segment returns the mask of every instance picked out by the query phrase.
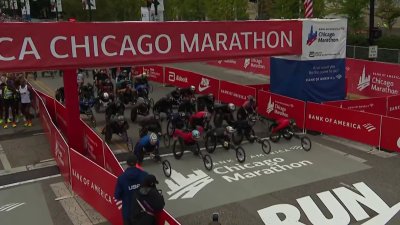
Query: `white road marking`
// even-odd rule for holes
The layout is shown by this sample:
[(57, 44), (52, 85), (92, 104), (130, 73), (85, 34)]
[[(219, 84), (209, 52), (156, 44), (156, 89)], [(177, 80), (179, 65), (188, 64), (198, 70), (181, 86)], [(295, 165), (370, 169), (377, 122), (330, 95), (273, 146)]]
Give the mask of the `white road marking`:
[(25, 204), (26, 203), (18, 203), (16, 204), (12, 207), (7, 209), (6, 211), (8, 212), (16, 208)]
[(11, 187), (18, 186), (25, 184), (27, 184), (39, 181), (50, 179), (58, 177), (62, 176), (60, 175), (62, 174), (58, 174), (54, 175), (43, 177), (38, 178), (24, 181), (14, 183), (1, 186), (0, 185), (0, 190), (3, 189)]
[(5, 170), (11, 170), (11, 166), (9, 161), (3, 148), (1, 144), (0, 146), (0, 160)]
[(16, 208), (25, 204), (27, 203), (10, 203), (5, 205), (4, 205), (0, 207), (0, 212), (8, 212)]

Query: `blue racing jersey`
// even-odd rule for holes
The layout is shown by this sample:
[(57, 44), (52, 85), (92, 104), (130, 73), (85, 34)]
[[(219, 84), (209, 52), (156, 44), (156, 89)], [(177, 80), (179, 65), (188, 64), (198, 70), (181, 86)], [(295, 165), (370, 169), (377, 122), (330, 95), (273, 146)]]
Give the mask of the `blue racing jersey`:
[(154, 145), (151, 145), (150, 140), (150, 135), (145, 135), (147, 136), (142, 137), (136, 145), (134, 151), (135, 152), (139, 152), (143, 150), (144, 148), (145, 152), (152, 152), (159, 147), (159, 140), (156, 141), (158, 142)]

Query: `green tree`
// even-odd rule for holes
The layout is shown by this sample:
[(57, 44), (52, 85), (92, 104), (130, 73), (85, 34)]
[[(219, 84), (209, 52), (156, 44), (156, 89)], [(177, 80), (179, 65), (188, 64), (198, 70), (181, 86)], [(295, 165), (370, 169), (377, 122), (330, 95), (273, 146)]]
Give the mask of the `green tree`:
[(365, 19), (365, 12), (369, 5), (369, 0), (328, 0), (327, 4), (329, 7), (328, 12), (333, 14), (346, 16), (348, 19), (348, 25), (350, 30), (356, 32), (358, 32), (362, 30), (366, 27), (364, 19)]
[(248, 4), (248, 0), (205, 0), (206, 11), (207, 19), (212, 20), (247, 20), (248, 18), (247, 10)]
[(400, 9), (396, 4), (397, 1), (393, 0), (382, 0), (378, 1), (378, 6), (376, 14), (376, 16), (380, 18), (384, 24), (389, 30), (390, 31), (392, 31), (393, 26), (395, 23), (398, 17), (400, 17)]
[(278, 18), (290, 19), (299, 18), (300, 14), (299, 12), (300, 6), (299, 0), (271, 0), (271, 5), (269, 9), (269, 14), (271, 18)]
[[(96, 10), (92, 10), (92, 21), (118, 21), (140, 20), (140, 6), (145, 2), (140, 2), (133, 0), (96, 0)], [(73, 17), (78, 19), (78, 21), (89, 21), (89, 11), (83, 9), (83, 3), (79, 0), (63, 0), (63, 12), (64, 18), (68, 18)]]

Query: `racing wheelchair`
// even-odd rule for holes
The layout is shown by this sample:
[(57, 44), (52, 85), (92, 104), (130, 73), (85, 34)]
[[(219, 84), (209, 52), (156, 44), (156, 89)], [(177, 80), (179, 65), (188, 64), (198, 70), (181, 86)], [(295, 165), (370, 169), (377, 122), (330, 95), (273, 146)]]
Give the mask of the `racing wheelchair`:
[(270, 140), (273, 142), (279, 142), (280, 138), (282, 137), (287, 140), (291, 140), (293, 137), (300, 140), (302, 148), (306, 151), (310, 151), (312, 146), (311, 139), (304, 134), (297, 131), (299, 130), (297, 126), (296, 125), (295, 120), (291, 119), (281, 118), (276, 120), (271, 124), (270, 129)]
[(227, 128), (219, 127), (210, 130), (206, 132), (205, 137), (205, 147), (208, 153), (213, 153), (217, 147), (217, 143), (220, 143), (225, 150), (233, 149), (235, 152), (236, 157), (238, 162), (243, 163), (246, 159), (246, 153), (245, 151), (240, 145), (238, 146), (233, 143), (232, 142), (232, 135), (235, 131), (235, 129), (230, 126), (225, 127)]

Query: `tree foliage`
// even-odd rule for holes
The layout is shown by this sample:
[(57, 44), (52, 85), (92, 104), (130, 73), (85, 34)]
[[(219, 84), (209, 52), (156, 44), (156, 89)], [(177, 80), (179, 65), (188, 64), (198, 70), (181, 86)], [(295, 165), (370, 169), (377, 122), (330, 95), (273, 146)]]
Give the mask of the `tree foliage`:
[(388, 28), (390, 32), (391, 31), (398, 17), (400, 17), (400, 9), (396, 4), (397, 1), (393, 0), (382, 0), (378, 1), (378, 6), (376, 14), (376, 16), (380, 18), (384, 24), (384, 26)]
[(351, 31), (353, 31), (357, 32), (362, 30), (366, 28), (365, 19), (366, 11), (368, 8), (369, 4), (369, 0), (328, 0), (327, 4), (329, 8), (328, 12), (334, 14), (346, 16), (348, 19), (348, 25)]

